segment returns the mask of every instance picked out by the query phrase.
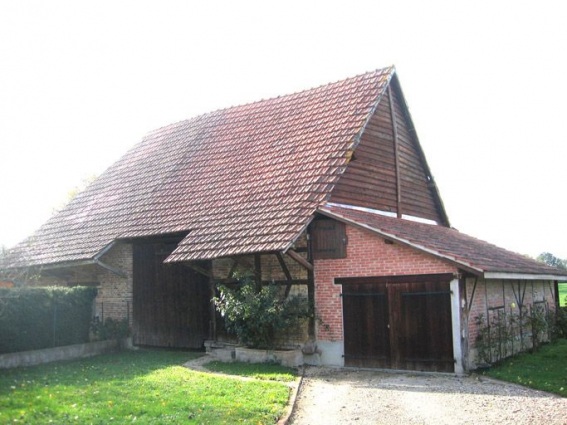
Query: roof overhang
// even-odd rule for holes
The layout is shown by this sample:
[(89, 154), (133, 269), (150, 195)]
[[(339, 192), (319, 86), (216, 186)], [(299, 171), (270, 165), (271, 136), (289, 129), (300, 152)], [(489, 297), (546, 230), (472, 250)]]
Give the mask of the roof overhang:
[(99, 266), (121, 277), (125, 278), (128, 276), (127, 273), (120, 269), (112, 266), (100, 260), (100, 258), (110, 250), (116, 243), (116, 240), (109, 243), (95, 255), (91, 258), (67, 261), (55, 263), (51, 263), (35, 265), (30, 265), (29, 268), (41, 270), (50, 270), (71, 268), (92, 265)]
[(393, 240), (401, 244), (434, 256), (449, 262), (466, 271), (478, 276), (482, 276), (485, 271), (481, 269), (454, 257), (448, 255), (400, 237), (396, 235), (354, 220), (345, 217), (339, 214), (323, 209), (325, 208), (320, 208), (316, 211), (321, 214), (337, 220), (372, 232), (384, 238)]
[(484, 272), (484, 278), (489, 279), (503, 279), (526, 280), (557, 280), (561, 281), (563, 280), (567, 281), (567, 274), (562, 276), (563, 275), (541, 274), (520, 273), (504, 272)]

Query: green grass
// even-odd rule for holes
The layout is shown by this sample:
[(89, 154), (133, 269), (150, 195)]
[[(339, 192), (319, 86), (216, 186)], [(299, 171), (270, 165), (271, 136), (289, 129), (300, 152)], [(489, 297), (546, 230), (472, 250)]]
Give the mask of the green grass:
[(77, 423), (85, 424), (132, 423), (150, 424), (173, 423), (195, 424), (200, 423), (214, 424), (219, 423), (274, 423), (284, 410), (289, 396), (289, 388), (281, 382), (246, 382), (188, 370), (180, 365), (198, 354), (183, 352), (141, 350), (98, 356), (93, 358), (75, 361), (54, 363), (35, 367), (14, 369), (0, 372), (0, 423), (61, 424)]
[(567, 398), (567, 340), (561, 339), (555, 343), (544, 346), (534, 354), (528, 353), (522, 354), (504, 361), (502, 364), (489, 370), (486, 374), (491, 377), (558, 394)]
[(252, 364), (239, 362), (229, 363), (215, 362), (206, 363), (205, 367), (211, 371), (223, 373), (231, 375), (236, 375), (255, 378), (257, 379), (266, 380), (289, 382), (293, 381), (297, 374), (294, 369), (274, 364)]
[(559, 294), (560, 306), (565, 307), (567, 307), (567, 283), (560, 283), (558, 284), (559, 290)]

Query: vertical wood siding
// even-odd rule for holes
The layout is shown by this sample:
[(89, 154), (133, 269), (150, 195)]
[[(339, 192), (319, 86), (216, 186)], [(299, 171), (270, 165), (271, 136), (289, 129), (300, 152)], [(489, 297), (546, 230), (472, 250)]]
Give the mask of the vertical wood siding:
[[(176, 246), (157, 243), (134, 244), (133, 267), (134, 276), (133, 280), (134, 320), (133, 336), (135, 344), (166, 347), (201, 348), (205, 339), (209, 337), (210, 297), (208, 278), (180, 264), (164, 264), (163, 261)], [(207, 264), (203, 262), (202, 267), (207, 268)]]
[[(397, 203), (394, 134), (389, 98), (384, 96), (370, 120), (354, 153), (354, 157), (332, 192), (330, 201), (398, 213)], [(411, 133), (410, 124), (402, 107), (402, 100), (398, 89), (393, 84), (392, 93), (397, 128), (401, 199), (401, 213), (443, 222), (430, 182), (417, 145)]]

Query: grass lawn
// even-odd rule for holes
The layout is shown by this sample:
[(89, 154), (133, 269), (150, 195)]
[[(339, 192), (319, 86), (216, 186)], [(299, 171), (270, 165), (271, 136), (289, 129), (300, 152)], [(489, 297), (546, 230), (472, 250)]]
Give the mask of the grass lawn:
[(239, 362), (229, 363), (224, 363), (216, 361), (205, 364), (205, 367), (211, 371), (223, 373), (231, 375), (237, 375), (266, 380), (289, 382), (293, 381), (298, 373), (294, 369), (274, 364), (252, 364)]
[(555, 393), (567, 398), (567, 339), (561, 339), (555, 343), (544, 346), (534, 354), (525, 353), (506, 360), (500, 365), (489, 370), (486, 375), (506, 381), (516, 383), (537, 389)]
[(566, 307), (567, 305), (567, 283), (558, 283), (559, 291), (560, 306)]
[(62, 423), (98, 424), (119, 423), (159, 424), (163, 423), (206, 424), (238, 423), (273, 424), (283, 412), (289, 396), (289, 387), (280, 382), (245, 382), (201, 373), (185, 369), (181, 364), (199, 355), (188, 352), (139, 350), (99, 356), (89, 359), (55, 363), (33, 367), (0, 371), (0, 423), (29, 423), (33, 424)]

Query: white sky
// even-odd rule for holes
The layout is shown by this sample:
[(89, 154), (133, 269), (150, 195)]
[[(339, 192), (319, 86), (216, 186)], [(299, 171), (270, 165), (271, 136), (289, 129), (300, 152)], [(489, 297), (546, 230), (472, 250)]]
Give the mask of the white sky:
[(0, 3), (0, 244), (11, 246), (32, 233), (85, 177), (101, 173), (152, 129), (211, 110), (296, 91), (395, 64), (424, 149), (454, 228), (518, 252), (535, 256), (545, 250), (567, 259), (567, 124), (567, 3), (559, 1), (385, 2), (292, 2), (272, 2), (137, 2), (18, 1)]

